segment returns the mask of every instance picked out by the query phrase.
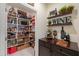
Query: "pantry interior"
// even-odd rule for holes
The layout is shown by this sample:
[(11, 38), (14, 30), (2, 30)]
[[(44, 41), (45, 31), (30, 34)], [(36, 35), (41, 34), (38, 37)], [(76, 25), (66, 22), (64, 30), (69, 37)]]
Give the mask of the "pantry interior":
[[(12, 55), (10, 56), (15, 55), (13, 56), (22, 55), (33, 55), (34, 57), (35, 53), (35, 24), (36, 12), (33, 6), (33, 4), (27, 3), (29, 4), (25, 3), (27, 4), (22, 3), (24, 4), (20, 3), (14, 3), (16, 4), (12, 3), (7, 3), (3, 4), (0, 4), (0, 6), (1, 10), (0, 10), (2, 13), (1, 12), (2, 17), (0, 17), (4, 20), (0, 22), (3, 22), (0, 24), (4, 26), (0, 26), (2, 27), (2, 32), (1, 30), (2, 34), (0, 34), (1, 35), (3, 35), (2, 38), (3, 41), (0, 42), (3, 43), (4, 43), (4, 48), (0, 48), (2, 49), (0, 49), (2, 53), (1, 55)], [(24, 52), (21, 50), (26, 50)], [(3, 44), (2, 45), (0, 44), (2, 47), (3, 47)], [(22, 51), (23, 52), (18, 52), (18, 51)], [(4, 36), (5, 38), (4, 40), (3, 38)], [(4, 24), (6, 25), (3, 25)]]

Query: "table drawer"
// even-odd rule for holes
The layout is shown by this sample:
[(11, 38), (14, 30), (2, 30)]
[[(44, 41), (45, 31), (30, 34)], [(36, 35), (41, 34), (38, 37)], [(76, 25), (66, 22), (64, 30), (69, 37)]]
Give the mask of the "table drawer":
[(39, 46), (41, 46), (45, 47), (50, 48), (50, 44), (47, 42), (40, 40), (39, 41)]
[(54, 50), (64, 54), (66, 55), (73, 56), (78, 56), (79, 54), (77, 51), (71, 50), (57, 45), (54, 45)]
[(72, 56), (79, 56), (79, 52), (72, 50), (68, 49), (64, 49), (64, 52)]

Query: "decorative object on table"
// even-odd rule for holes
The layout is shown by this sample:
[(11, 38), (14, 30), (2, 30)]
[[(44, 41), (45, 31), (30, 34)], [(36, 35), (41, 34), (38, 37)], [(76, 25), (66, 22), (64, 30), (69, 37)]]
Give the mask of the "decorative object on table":
[(61, 39), (65, 39), (66, 37), (66, 32), (64, 31), (64, 27), (62, 25), (61, 34)]
[(47, 37), (52, 37), (52, 33), (50, 29), (48, 29), (47, 33)]
[(53, 40), (54, 38), (53, 43), (56, 44), (57, 40), (57, 31), (55, 29), (53, 32), (53, 37), (54, 35)]
[(68, 33), (66, 36), (66, 40), (64, 40), (68, 42), (68, 46), (70, 46), (70, 35)]
[(57, 8), (54, 8), (56, 9), (50, 12), (50, 16), (56, 16), (57, 14)]
[(48, 29), (47, 33), (47, 37), (46, 38), (49, 43), (51, 43), (53, 38), (52, 35), (52, 33), (50, 29)]
[(63, 40), (59, 40), (55, 43), (58, 45), (66, 48), (68, 47), (68, 42)]
[(57, 39), (57, 36), (56, 38), (57, 34), (57, 31), (55, 29), (53, 32), (54, 39)]

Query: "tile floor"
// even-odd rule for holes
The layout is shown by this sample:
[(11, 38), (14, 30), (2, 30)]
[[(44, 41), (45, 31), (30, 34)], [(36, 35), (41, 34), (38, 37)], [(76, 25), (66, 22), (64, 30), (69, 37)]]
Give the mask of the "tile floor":
[(30, 47), (25, 49), (24, 49), (20, 51), (18, 51), (15, 53), (8, 55), (9, 56), (34, 56), (34, 48)]

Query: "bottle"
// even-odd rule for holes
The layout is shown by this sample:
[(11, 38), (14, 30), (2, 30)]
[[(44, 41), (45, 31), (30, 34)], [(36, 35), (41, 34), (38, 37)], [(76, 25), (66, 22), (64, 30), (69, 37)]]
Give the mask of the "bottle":
[(55, 17), (57, 14), (57, 8), (55, 8)]
[(66, 31), (65, 33), (64, 28), (62, 25), (61, 35), (61, 39), (64, 39), (66, 35)]

